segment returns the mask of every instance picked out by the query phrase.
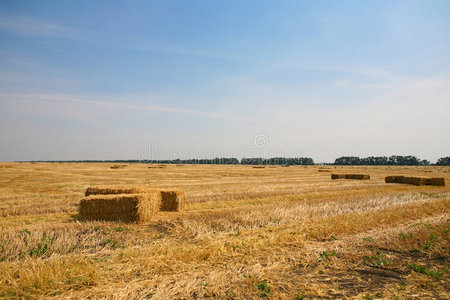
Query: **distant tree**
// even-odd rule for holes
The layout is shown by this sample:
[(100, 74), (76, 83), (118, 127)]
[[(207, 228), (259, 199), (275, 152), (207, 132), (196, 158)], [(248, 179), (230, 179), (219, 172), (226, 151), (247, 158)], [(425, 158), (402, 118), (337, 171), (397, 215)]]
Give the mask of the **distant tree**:
[(419, 164), (422, 165), (430, 165), (430, 161), (426, 160), (420, 160)]
[(420, 162), (418, 158), (414, 156), (402, 156), (394, 155), (390, 157), (389, 156), (388, 163), (390, 165), (419, 165), (420, 163)]
[(436, 165), (445, 166), (450, 166), (450, 157), (442, 157), (437, 160)]
[(386, 165), (388, 161), (388, 158), (383, 156), (384, 157), (376, 157), (370, 156), (372, 157), (369, 157), (361, 159), (361, 165)]
[(241, 164), (246, 165), (314, 165), (314, 162), (312, 158), (307, 158), (303, 157), (295, 158), (276, 157), (272, 158), (267, 158), (269, 159), (261, 158), (244, 158), (241, 160)]
[(420, 160), (414, 156), (405, 156), (393, 155), (388, 158), (384, 156), (378, 157), (371, 156), (365, 158), (361, 158), (354, 156), (345, 156), (337, 158), (334, 163), (336, 165), (429, 165), (430, 162), (426, 160)]
[(359, 157), (353, 156), (343, 156), (345, 157), (340, 157), (336, 159), (334, 164), (337, 165), (359, 165), (361, 164), (361, 160)]

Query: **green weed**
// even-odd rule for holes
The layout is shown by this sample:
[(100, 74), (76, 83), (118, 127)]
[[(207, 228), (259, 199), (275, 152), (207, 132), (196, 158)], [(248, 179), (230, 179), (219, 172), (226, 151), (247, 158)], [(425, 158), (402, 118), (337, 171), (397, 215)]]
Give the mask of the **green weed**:
[(429, 276), (434, 279), (439, 280), (443, 275), (441, 271), (436, 269), (437, 270), (432, 270), (427, 267), (428, 266), (422, 265), (418, 265), (414, 263), (408, 263), (408, 266), (415, 271)]
[(334, 251), (324, 251), (320, 254), (319, 261), (326, 261), (329, 257), (334, 256), (335, 256), (338, 254)]
[(367, 262), (368, 262), (371, 267), (382, 267), (388, 265), (394, 264), (396, 262), (393, 260), (387, 259), (387, 256), (377, 249), (376, 251), (376, 255), (368, 256), (367, 256), (363, 259)]
[(268, 298), (268, 297), (271, 292), (271, 288), (269, 285), (270, 282), (263, 280), (264, 281), (259, 281), (257, 285), (256, 286), (257, 289), (261, 291), (260, 297), (263, 298)]

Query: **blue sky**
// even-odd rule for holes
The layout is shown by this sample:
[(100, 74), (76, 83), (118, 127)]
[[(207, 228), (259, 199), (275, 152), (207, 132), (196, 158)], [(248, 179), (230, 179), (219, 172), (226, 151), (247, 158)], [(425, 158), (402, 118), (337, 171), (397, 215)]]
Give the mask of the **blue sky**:
[[(180, 158), (231, 156), (241, 157), (308, 156), (319, 162), (330, 162), (341, 155), (413, 155), (433, 161), (440, 157), (450, 155), (449, 119), (450, 103), (450, 1), (408, 1), (0, 1), (0, 161), (18, 160)], [(255, 139), (263, 135), (265, 143), (262, 147), (255, 146)]]

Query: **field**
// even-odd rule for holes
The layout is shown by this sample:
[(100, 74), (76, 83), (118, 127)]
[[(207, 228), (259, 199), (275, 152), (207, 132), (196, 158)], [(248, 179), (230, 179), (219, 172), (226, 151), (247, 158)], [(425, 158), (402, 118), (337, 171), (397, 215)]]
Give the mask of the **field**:
[[(300, 166), (253, 168), (249, 166), (171, 166), (150, 168), (144, 164), (131, 164), (119, 169), (111, 169), (111, 164), (51, 163), (1, 163), (0, 170), (0, 298), (179, 299), (212, 298), (241, 299), (318, 299), (353, 298), (362, 299), (449, 298), (450, 167), (334, 167)], [(149, 223), (137, 224), (80, 221), (77, 212), (86, 187), (94, 185), (131, 185), (183, 189), (186, 194), (186, 209), (180, 212), (161, 212)], [(385, 184), (384, 177), (388, 175), (410, 175), (446, 177), (446, 187)], [(331, 180), (329, 171), (371, 174), (371, 180)]]

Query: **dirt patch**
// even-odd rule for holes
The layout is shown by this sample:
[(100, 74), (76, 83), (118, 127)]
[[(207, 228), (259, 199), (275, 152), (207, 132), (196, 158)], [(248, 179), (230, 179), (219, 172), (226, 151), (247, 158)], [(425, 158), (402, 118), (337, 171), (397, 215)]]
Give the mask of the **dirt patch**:
[(158, 232), (159, 234), (170, 235), (175, 227), (175, 224), (161, 221), (158, 221), (157, 223), (149, 225), (149, 228), (154, 230)]

